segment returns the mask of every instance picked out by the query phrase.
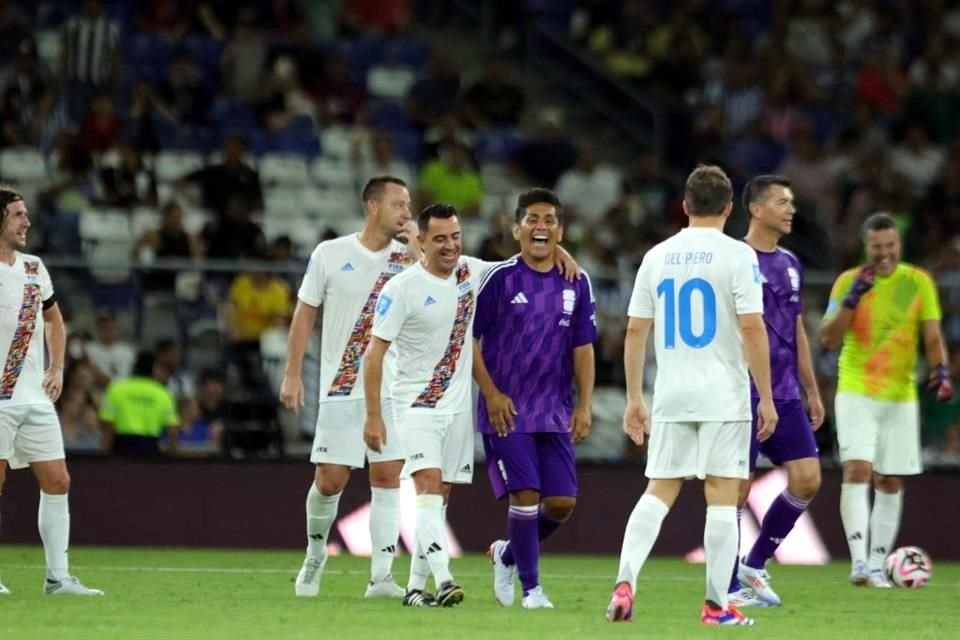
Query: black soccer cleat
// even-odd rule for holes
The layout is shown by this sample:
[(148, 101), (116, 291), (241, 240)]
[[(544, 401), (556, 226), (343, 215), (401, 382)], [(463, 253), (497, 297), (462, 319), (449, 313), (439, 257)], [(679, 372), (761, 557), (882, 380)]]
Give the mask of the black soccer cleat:
[(412, 589), (406, 591), (402, 601), (402, 606), (415, 607), (434, 607), (438, 606), (436, 598), (428, 592), (422, 590)]
[(464, 598), (464, 589), (452, 581), (448, 581), (441, 584), (436, 597), (437, 604), (442, 607), (452, 607), (462, 602)]

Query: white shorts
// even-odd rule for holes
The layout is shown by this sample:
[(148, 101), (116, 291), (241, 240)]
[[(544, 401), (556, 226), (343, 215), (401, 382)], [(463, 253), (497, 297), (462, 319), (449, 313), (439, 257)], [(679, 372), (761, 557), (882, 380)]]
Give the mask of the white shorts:
[(652, 479), (704, 478), (708, 476), (747, 479), (749, 475), (749, 463), (751, 428), (751, 421), (731, 422), (653, 422), (649, 437), (645, 475)]
[(474, 420), (472, 411), (439, 415), (424, 411), (411, 411), (406, 407), (395, 406), (395, 416), (397, 420), (397, 427), (407, 453), (406, 464), (401, 475), (408, 476), (424, 469), (441, 469), (443, 483), (468, 484), (472, 482), (474, 459)]
[(835, 395), (835, 416), (840, 458), (842, 462), (861, 460), (870, 462), (878, 474), (898, 476), (922, 474), (922, 464), (918, 405), (917, 401), (901, 402), (883, 401), (852, 393), (840, 392)]
[(65, 459), (65, 454), (61, 426), (53, 403), (41, 403), (0, 407), (0, 460), (6, 460), (11, 469), (23, 468), (34, 462), (38, 462)]
[(351, 399), (346, 400), (319, 403), (316, 429), (314, 435), (313, 448), (310, 459), (313, 464), (331, 464), (342, 465), (354, 468), (363, 468), (366, 460), (373, 463), (401, 460), (405, 458), (401, 440), (397, 433), (391, 401), (382, 398), (381, 408), (386, 430), (386, 443), (380, 454), (369, 449), (362, 438), (366, 418), (365, 399)]

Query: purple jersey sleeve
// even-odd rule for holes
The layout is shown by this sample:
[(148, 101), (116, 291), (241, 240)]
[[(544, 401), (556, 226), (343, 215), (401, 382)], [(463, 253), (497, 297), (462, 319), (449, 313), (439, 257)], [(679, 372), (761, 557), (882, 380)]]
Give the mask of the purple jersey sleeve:
[(483, 337), (492, 327), (498, 315), (498, 305), (501, 298), (500, 292), (502, 288), (504, 270), (498, 269), (487, 273), (480, 285), (475, 314), (473, 336), (478, 339)]
[(596, 313), (596, 303), (592, 288), (592, 284), (588, 274), (584, 271), (577, 282), (578, 290), (578, 303), (574, 314), (573, 325), (574, 330), (573, 337), (573, 346), (577, 347), (594, 343), (597, 338)]

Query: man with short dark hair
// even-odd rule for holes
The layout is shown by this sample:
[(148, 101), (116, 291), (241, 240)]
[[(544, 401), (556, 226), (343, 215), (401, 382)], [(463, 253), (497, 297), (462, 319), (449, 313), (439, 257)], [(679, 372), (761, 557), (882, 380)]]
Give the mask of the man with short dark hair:
[[(885, 558), (893, 550), (902, 511), (903, 477), (922, 473), (919, 415), (916, 383), (917, 343), (922, 340), (929, 374), (927, 385), (938, 401), (947, 401), (953, 394), (948, 355), (941, 329), (941, 310), (935, 283), (926, 270), (901, 262), (901, 239), (894, 217), (882, 212), (868, 216), (861, 232), (868, 264), (842, 272), (833, 285), (820, 336), (823, 347), (830, 349), (841, 347), (835, 409), (837, 435), (843, 470), (840, 510), (852, 562), (851, 583), (886, 589), (892, 586), (882, 570)], [(875, 490), (872, 512), (868, 498), (871, 480)]]

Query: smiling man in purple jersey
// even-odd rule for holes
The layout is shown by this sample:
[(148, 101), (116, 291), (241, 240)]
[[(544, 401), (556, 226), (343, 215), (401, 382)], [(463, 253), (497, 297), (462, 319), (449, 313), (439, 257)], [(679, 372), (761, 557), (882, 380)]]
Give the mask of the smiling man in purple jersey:
[[(796, 255), (777, 245), (781, 238), (791, 232), (795, 208), (790, 181), (782, 175), (760, 175), (748, 182), (743, 191), (743, 205), (750, 217), (749, 228), (745, 241), (756, 251), (761, 271), (764, 302), (763, 317), (769, 339), (774, 403), (780, 418), (777, 429), (770, 438), (760, 443), (755, 436), (751, 439), (750, 480), (742, 482), (738, 510), (738, 519), (748, 496), (759, 452), (788, 473), (788, 486), (773, 502), (763, 520), (759, 537), (750, 551), (735, 567), (730, 587), (730, 600), (736, 607), (780, 605), (780, 599), (770, 586), (769, 576), (764, 567), (799, 519), (820, 487), (821, 479), (818, 451), (813, 433), (823, 424), (824, 410), (815, 378), (810, 349), (802, 318), (802, 267)], [(754, 417), (753, 428), (756, 434), (757, 389), (751, 384)]]
[[(573, 283), (564, 278), (555, 267), (558, 244), (563, 236), (561, 204), (555, 194), (545, 189), (532, 189), (519, 196), (513, 235), (521, 245), (520, 255), (492, 269), (481, 284), (474, 327), (474, 377), (481, 390), (477, 420), (484, 442), (489, 476), (498, 500), (509, 494), (508, 540), (496, 540), (488, 551), (494, 566), (494, 591), (499, 604), (510, 607), (515, 598), (514, 579), (518, 574), (523, 590), (523, 608), (554, 608), (538, 582), (539, 544), (572, 514), (576, 501), (577, 485), (573, 445), (589, 435), (595, 370), (593, 343), (596, 339), (595, 302), (589, 278), (585, 272)], [(574, 384), (579, 394), (574, 408)]]

